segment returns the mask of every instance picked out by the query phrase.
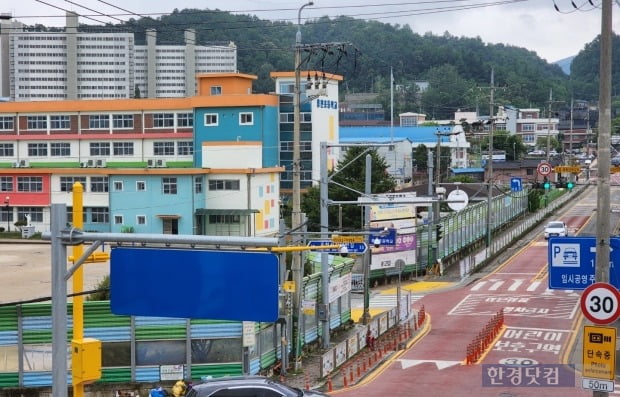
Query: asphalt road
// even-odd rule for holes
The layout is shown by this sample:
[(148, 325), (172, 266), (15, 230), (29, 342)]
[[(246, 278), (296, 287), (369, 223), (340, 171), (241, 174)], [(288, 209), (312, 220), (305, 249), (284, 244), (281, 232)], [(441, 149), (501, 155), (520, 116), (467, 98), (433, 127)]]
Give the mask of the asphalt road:
[[(10, 303), (39, 298), (51, 297), (51, 246), (48, 242), (40, 243), (17, 243), (5, 240), (0, 243), (0, 303)], [(83, 290), (92, 290), (109, 272), (109, 262), (102, 263), (90, 263), (84, 264), (84, 285)], [(72, 293), (73, 289), (71, 279), (68, 283), (68, 292)], [(71, 255), (70, 247), (67, 255)]]

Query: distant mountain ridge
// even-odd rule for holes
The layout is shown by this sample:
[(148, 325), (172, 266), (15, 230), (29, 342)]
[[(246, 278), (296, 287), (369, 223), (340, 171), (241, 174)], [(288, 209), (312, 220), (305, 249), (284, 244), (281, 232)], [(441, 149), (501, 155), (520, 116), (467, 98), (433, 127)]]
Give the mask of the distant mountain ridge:
[(571, 57), (564, 58), (552, 63), (559, 66), (565, 74), (570, 75), (571, 73), (571, 66), (573, 59), (574, 61), (575, 56), (569, 56)]

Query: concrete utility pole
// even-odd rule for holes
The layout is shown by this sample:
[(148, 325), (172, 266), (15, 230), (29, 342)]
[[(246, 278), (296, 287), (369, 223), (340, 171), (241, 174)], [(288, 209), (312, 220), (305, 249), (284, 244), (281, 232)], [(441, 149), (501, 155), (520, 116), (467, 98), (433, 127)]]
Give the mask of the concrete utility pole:
[[(611, 74), (612, 28), (612, 0), (602, 0), (601, 40), (600, 47), (600, 68), (599, 125), (599, 130), (597, 147), (598, 157), (597, 204), (597, 231), (596, 260), (595, 277), (597, 282), (609, 282), (610, 232), (610, 188), (609, 184), (610, 166), (611, 105)], [(599, 395), (606, 396), (607, 392)]]
[(492, 67), (491, 74), (490, 92), (489, 127), (489, 146), (487, 163), (488, 173), (488, 187), (487, 210), (487, 246), (490, 251), (492, 236), (492, 214), (493, 182), (493, 149), (494, 121), (494, 70)]
[[(611, 58), (612, 46), (612, 0), (602, 0), (602, 17), (601, 24), (599, 90), (599, 120), (598, 149), (597, 211), (596, 254), (595, 277), (596, 282), (609, 282), (609, 276), (610, 266), (609, 262), (610, 254), (610, 188), (609, 184), (610, 168), (611, 105), (611, 82), (612, 62)], [(594, 391), (593, 397), (608, 397), (608, 392)]]
[[(301, 193), (300, 148), (300, 129), (301, 75), (301, 12), (305, 7), (314, 5), (311, 1), (299, 7), (298, 14), (298, 20), (295, 44), (295, 52), (294, 63), (295, 71), (294, 94), (293, 102), (294, 108), (293, 154), (292, 174), (292, 213), (291, 226), (292, 230), (298, 230), (301, 225), (301, 218), (300, 197)], [(295, 284), (295, 291), (293, 295), (293, 305), (295, 316), (300, 322), (301, 304), (301, 293), (303, 273), (301, 264), (302, 260), (302, 252), (297, 252), (292, 255), (291, 267), (293, 280)], [(295, 357), (299, 348), (299, 335), (297, 335), (294, 341)], [(294, 237), (294, 245), (298, 244), (298, 237)], [(295, 364), (295, 369), (298, 370), (298, 363), (296, 359)]]

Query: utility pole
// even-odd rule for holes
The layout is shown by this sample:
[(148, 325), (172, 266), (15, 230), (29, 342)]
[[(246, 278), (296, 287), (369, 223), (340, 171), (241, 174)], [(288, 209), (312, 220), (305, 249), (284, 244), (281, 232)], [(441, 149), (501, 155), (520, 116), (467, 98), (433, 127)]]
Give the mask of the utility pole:
[(492, 67), (491, 73), (489, 111), (489, 146), (487, 163), (488, 175), (488, 187), (487, 210), (487, 246), (489, 250), (488, 255), (490, 254), (492, 235), (492, 217), (493, 179), (493, 149), (494, 121), (494, 93), (495, 89), (494, 84), (494, 70)]
[[(292, 203), (292, 213), (291, 226), (292, 230), (298, 230), (301, 225), (301, 214), (300, 197), (301, 193), (300, 156), (300, 129), (301, 75), (301, 12), (305, 7), (314, 5), (311, 1), (299, 7), (298, 14), (298, 20), (295, 44), (295, 54), (294, 61), (295, 73), (294, 96), (293, 100), (294, 112), (293, 148)], [(294, 323), (301, 321), (301, 293), (303, 273), (301, 264), (302, 260), (302, 252), (295, 252), (292, 256), (291, 268), (293, 280), (295, 285), (295, 290), (293, 298)], [(298, 333), (294, 339), (294, 352), (296, 358), (298, 356), (299, 342), (300, 338)], [(295, 370), (298, 370), (298, 363), (295, 359)], [(297, 245), (297, 237), (295, 237), (294, 245)]]
[(611, 105), (611, 62), (612, 40), (612, 5), (611, 0), (602, 0), (601, 40), (600, 47), (600, 75), (599, 118), (598, 149), (597, 208), (596, 260), (595, 277), (597, 282), (609, 282), (610, 232), (610, 221), (609, 217), (610, 209), (610, 188), (609, 184), (610, 166)]
[[(597, 201), (597, 216), (595, 280), (599, 282), (609, 283), (610, 265), (609, 261), (610, 255), (610, 188), (609, 184), (610, 166), (611, 106), (611, 83), (612, 61), (611, 57), (612, 47), (612, 0), (602, 0), (601, 23), (599, 89), (599, 130), (597, 146), (598, 156)], [(594, 391), (593, 397), (608, 397), (608, 392)]]
[(551, 130), (552, 126), (551, 122), (552, 106), (553, 103), (559, 103), (562, 101), (553, 101), (553, 97), (552, 88), (550, 90), (548, 105), (548, 115), (547, 136), (546, 158), (547, 162), (551, 161), (550, 160), (550, 151), (551, 149), (550, 144)]

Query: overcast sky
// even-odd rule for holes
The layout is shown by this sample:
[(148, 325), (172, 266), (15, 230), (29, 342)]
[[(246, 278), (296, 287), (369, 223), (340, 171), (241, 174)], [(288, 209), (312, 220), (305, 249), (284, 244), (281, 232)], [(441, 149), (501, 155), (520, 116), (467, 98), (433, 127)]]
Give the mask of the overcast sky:
[[(599, 34), (601, 29), (601, 0), (433, 0), (422, 1), (408, 0), (375, 0), (315, 0), (315, 4), (302, 10), (302, 21), (323, 16), (336, 17), (341, 15), (393, 24), (409, 25), (413, 31), (422, 34), (429, 32), (440, 35), (446, 32), (459, 37), (479, 37), (486, 43), (501, 43), (522, 47), (535, 52), (542, 58), (552, 62), (575, 55)], [(171, 13), (175, 7), (180, 10), (185, 8), (212, 9), (255, 15), (259, 18), (285, 20), (297, 23), (298, 10), (305, 1), (275, 0), (177, 0), (173, 1), (151, 0), (41, 0), (18, 0), (9, 2), (3, 0), (4, 6), (0, 12), (12, 14), (16, 19), (27, 24), (41, 23), (47, 26), (64, 26), (66, 9), (107, 22), (118, 23), (116, 19), (96, 15), (95, 11), (106, 14), (123, 14), (127, 11), (141, 15), (149, 13)], [(614, 1), (614, 32), (618, 32), (620, 8)], [(92, 20), (80, 17), (80, 22), (94, 24)], [(121, 19), (126, 20), (132, 16), (117, 15)], [(77, 3), (90, 9), (78, 7)]]

